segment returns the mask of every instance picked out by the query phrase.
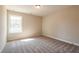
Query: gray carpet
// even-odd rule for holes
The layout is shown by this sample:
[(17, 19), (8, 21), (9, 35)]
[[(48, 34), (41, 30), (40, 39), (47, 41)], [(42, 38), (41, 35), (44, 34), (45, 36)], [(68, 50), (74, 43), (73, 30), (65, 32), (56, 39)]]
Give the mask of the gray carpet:
[(40, 37), (35, 37), (31, 38), (18, 40), (14, 41), (8, 42), (2, 52), (3, 53), (78, 53), (79, 51), (79, 47), (74, 45), (63, 42), (58, 40), (49, 38), (44, 36), (38, 36)]

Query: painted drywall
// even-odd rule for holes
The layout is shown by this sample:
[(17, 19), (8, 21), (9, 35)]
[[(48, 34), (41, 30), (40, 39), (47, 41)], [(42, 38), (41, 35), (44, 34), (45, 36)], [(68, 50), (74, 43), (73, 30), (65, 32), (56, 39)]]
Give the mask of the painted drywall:
[(7, 25), (6, 27), (7, 23), (7, 21), (6, 18), (7, 20), (6, 14), (7, 14), (6, 10), (4, 6), (0, 6), (0, 52), (1, 52), (6, 44), (7, 38)]
[(66, 42), (70, 42), (68, 43), (79, 45), (79, 6), (71, 6), (71, 7), (57, 11), (58, 12), (53, 13), (50, 15), (43, 17), (43, 22), (42, 29), (43, 31), (42, 30), (43, 34), (43, 35), (53, 38), (55, 38)]
[[(11, 33), (8, 32), (8, 40), (15, 40), (23, 38), (27, 38), (28, 37), (41, 35), (42, 21), (42, 17), (30, 15), (28, 14), (21, 13), (8, 10), (8, 17), (9, 15), (9, 14), (22, 16), (23, 17), (22, 21), (23, 25), (22, 23), (23, 31), (22, 33), (13, 33), (15, 34)], [(8, 22), (8, 24), (9, 24), (9, 23)]]

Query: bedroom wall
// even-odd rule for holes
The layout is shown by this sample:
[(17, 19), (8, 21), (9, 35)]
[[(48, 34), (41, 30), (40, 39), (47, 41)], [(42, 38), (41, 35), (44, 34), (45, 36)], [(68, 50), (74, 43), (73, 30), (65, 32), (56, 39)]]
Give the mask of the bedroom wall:
[(7, 25), (6, 27), (7, 23), (7, 15), (6, 17), (7, 13), (6, 10), (4, 6), (0, 6), (0, 53), (6, 44), (7, 38)]
[(50, 15), (43, 17), (43, 22), (42, 29), (43, 31), (42, 30), (43, 33), (42, 34), (49, 37), (57, 39), (63, 41), (67, 42), (72, 44), (79, 45), (79, 6), (72, 6), (69, 8), (63, 9), (51, 14), (52, 15)]
[(9, 33), (8, 34), (8, 40), (15, 40), (23, 38), (27, 38), (28, 37), (41, 35), (42, 28), (41, 30), (42, 26), (42, 17), (35, 16), (27, 14), (16, 12), (8, 10), (8, 15), (11, 14), (15, 15), (19, 15), (23, 17), (22, 21), (23, 25), (22, 23), (23, 31), (23, 32), (18, 34), (14, 33), (15, 34)]

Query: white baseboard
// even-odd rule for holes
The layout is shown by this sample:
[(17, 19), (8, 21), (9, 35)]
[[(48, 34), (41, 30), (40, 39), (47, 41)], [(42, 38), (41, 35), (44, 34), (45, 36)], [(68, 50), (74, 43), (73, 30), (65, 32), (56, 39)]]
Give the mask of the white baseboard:
[(45, 36), (56, 39), (67, 43), (72, 44), (78, 46), (79, 46), (79, 44), (77, 43), (65, 40), (52, 36), (42, 34)]

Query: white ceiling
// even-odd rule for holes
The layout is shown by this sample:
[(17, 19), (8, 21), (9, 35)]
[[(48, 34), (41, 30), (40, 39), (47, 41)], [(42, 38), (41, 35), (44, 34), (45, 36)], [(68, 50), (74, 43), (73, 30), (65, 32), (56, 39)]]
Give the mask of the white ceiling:
[(41, 5), (39, 9), (35, 8), (34, 9), (34, 5), (6, 5), (5, 7), (9, 10), (15, 11), (19, 12), (26, 13), (38, 16), (45, 16), (57, 11), (61, 9), (69, 7), (68, 5)]

